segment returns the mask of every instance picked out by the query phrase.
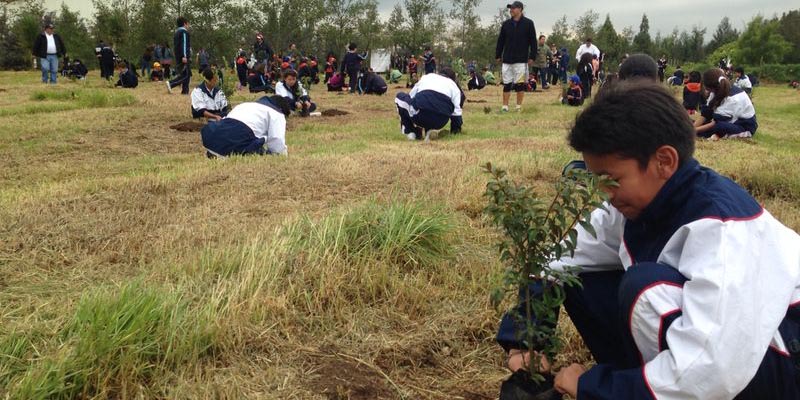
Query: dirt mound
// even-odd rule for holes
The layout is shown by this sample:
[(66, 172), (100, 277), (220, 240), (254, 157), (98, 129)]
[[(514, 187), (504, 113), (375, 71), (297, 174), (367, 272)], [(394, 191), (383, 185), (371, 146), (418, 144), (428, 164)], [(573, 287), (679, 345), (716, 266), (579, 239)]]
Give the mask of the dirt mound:
[(487, 101), (482, 99), (476, 100), (467, 99), (466, 102), (471, 103), (487, 103)]
[(313, 388), (331, 400), (368, 400), (383, 398), (392, 398), (397, 394), (390, 390), (384, 377), (371, 366), (340, 355), (333, 355), (329, 357), (323, 357), (323, 363), (316, 368), (315, 377), (310, 381)]
[(0, 92), (5, 92), (8, 90), (1, 88), (0, 87)]
[(205, 124), (199, 122), (192, 121), (188, 122), (184, 122), (169, 126), (172, 129), (183, 132), (197, 132), (201, 131)]
[(394, 86), (394, 89), (404, 89), (407, 87), (399, 85), (398, 86)]
[(350, 113), (349, 112), (336, 109), (328, 109), (321, 112), (321, 115), (327, 117), (340, 116), (347, 115)]

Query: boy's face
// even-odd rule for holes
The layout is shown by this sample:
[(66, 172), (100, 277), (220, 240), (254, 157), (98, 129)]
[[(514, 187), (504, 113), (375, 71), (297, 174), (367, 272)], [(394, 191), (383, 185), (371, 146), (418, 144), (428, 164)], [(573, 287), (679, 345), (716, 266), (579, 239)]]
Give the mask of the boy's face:
[(618, 183), (618, 187), (608, 187), (604, 189), (609, 194), (609, 202), (629, 220), (635, 220), (652, 201), (666, 182), (672, 175), (677, 168), (677, 152), (674, 153), (675, 161), (665, 160), (660, 153), (664, 148), (675, 149), (669, 146), (663, 146), (649, 159), (646, 169), (641, 169), (638, 161), (631, 158), (623, 158), (617, 154), (597, 155), (583, 153), (583, 157), (589, 170), (595, 174), (606, 175)]
[(297, 78), (291, 75), (287, 75), (285, 78), (285, 81), (288, 86), (294, 86), (297, 80)]

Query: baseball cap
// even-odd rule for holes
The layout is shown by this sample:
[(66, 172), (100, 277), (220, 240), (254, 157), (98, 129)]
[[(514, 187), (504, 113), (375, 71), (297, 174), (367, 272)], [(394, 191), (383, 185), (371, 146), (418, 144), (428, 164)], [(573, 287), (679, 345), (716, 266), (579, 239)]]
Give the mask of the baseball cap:
[(50, 28), (54, 28), (54, 25), (52, 23), (48, 23), (45, 25), (45, 29)]
[(524, 8), (523, 4), (519, 1), (514, 1), (513, 3), (507, 4), (507, 8), (515, 8), (524, 9)]

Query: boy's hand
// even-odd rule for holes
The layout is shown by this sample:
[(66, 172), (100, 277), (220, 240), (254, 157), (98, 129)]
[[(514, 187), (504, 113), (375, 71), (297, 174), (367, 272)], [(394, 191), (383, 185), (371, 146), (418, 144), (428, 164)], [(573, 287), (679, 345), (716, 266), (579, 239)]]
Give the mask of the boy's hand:
[[(512, 372), (515, 372), (520, 369), (530, 369), (531, 358), (531, 354), (529, 351), (517, 349), (510, 349), (506, 363), (507, 368)], [(538, 372), (546, 372), (550, 371), (551, 366), (546, 356), (534, 352), (534, 358), (539, 357), (539, 361)]]
[(556, 375), (554, 383), (556, 390), (563, 394), (567, 394), (573, 398), (577, 398), (578, 381), (580, 377), (586, 370), (583, 365), (574, 363), (563, 369)]

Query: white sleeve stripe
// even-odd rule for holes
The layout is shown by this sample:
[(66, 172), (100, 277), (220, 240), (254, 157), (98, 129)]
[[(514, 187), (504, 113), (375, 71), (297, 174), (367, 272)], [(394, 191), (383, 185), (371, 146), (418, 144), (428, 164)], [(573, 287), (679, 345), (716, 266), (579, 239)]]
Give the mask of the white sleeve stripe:
[(638, 293), (630, 307), (628, 321), (630, 333), (636, 345), (640, 359), (643, 364), (653, 359), (660, 351), (660, 334), (662, 329), (661, 324), (665, 315), (681, 308), (683, 288), (680, 284), (668, 281), (658, 281), (647, 286)]

